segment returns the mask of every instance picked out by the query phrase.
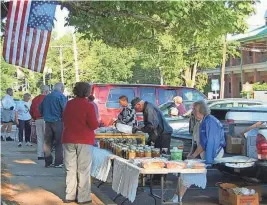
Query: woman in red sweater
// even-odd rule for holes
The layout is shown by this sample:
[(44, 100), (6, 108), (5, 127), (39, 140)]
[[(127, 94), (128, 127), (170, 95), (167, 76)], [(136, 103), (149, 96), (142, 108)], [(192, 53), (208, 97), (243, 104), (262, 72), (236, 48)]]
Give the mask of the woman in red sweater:
[(91, 89), (89, 84), (84, 82), (78, 82), (75, 86), (73, 92), (76, 97), (68, 102), (65, 108), (63, 115), (63, 121), (64, 127), (62, 139), (63, 146), (64, 152), (64, 163), (66, 170), (66, 202), (71, 202), (76, 201), (80, 204), (91, 203), (91, 195), (90, 197), (91, 190), (90, 173), (92, 161), (92, 152), (95, 139), (95, 135), (94, 130), (99, 126), (96, 116), (94, 105), (88, 101), (88, 97)]

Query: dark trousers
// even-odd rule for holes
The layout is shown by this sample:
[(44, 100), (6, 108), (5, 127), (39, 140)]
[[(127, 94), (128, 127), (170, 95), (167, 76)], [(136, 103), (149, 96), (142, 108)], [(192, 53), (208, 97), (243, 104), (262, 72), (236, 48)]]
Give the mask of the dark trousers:
[(44, 148), (45, 162), (46, 166), (48, 166), (53, 163), (53, 156), (52, 158), (51, 152), (53, 144), (55, 145), (55, 165), (63, 164), (63, 155), (61, 139), (63, 129), (63, 125), (62, 121), (58, 121), (56, 122), (45, 122), (45, 131), (44, 144)]
[(30, 120), (19, 120), (19, 126), (18, 124), (19, 132), (19, 142), (23, 142), (23, 133), (25, 129), (25, 140), (26, 142), (30, 142), (31, 131), (31, 127)]
[(162, 148), (168, 148), (168, 153), (170, 153), (170, 149), (171, 137), (171, 132), (170, 134), (166, 133), (167, 134), (163, 134), (156, 139), (155, 144), (155, 148), (160, 148), (160, 151), (162, 151)]

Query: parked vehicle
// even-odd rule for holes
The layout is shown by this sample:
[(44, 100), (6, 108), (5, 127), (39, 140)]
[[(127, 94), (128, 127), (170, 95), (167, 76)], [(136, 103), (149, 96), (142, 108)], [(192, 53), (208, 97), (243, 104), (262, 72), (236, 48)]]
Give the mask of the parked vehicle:
[[(254, 107), (238, 108), (222, 108), (212, 109), (212, 113), (223, 123), (225, 130), (226, 134), (235, 137), (239, 136), (244, 130), (257, 122), (267, 122), (267, 107), (260, 107), (262, 106), (257, 107), (253, 106)], [(255, 178), (265, 182), (267, 182), (267, 178), (266, 174), (267, 168), (267, 128), (265, 124), (258, 130), (258, 135), (249, 140), (249, 146), (254, 146), (257, 153), (256, 157), (257, 161), (255, 164), (255, 166), (241, 169), (234, 169), (220, 165), (219, 168), (222, 171), (227, 172), (233, 174), (237, 174), (240, 176), (251, 178)]]
[[(267, 102), (261, 101), (242, 99), (222, 99), (224, 100), (218, 99), (220, 100), (211, 100), (207, 101), (208, 106), (212, 109), (211, 112), (216, 117), (224, 123), (226, 114), (230, 108), (257, 106), (262, 105), (266, 105), (267, 107)], [(170, 117), (168, 113), (168, 112), (170, 108), (175, 106), (174, 102), (167, 102), (159, 106), (165, 117), (171, 126), (174, 130), (174, 134), (177, 136), (179, 135), (184, 136), (187, 132), (188, 134), (189, 124), (189, 118), (180, 116), (178, 117)], [(189, 108), (191, 107), (187, 106), (187, 110), (191, 109)], [(217, 109), (216, 111), (214, 110)]]
[(227, 98), (225, 99), (211, 100), (207, 101), (207, 105), (208, 104), (210, 108), (214, 108), (235, 107), (247, 107), (261, 105), (267, 105), (267, 102), (265, 101), (249, 99), (237, 98)]
[[(226, 120), (226, 116), (227, 112), (231, 109), (238, 108), (236, 109), (241, 108), (259, 106), (266, 106), (266, 102), (262, 101), (242, 99), (222, 99), (224, 100), (218, 99), (220, 100), (211, 100), (207, 101), (208, 106), (211, 108), (211, 114), (215, 116), (216, 118), (220, 120), (224, 127), (226, 133), (230, 132), (229, 131), (229, 124)], [(184, 142), (185, 146), (185, 150), (190, 150), (190, 149), (192, 145), (192, 136), (189, 132), (189, 118), (187, 117), (170, 117), (168, 114), (168, 110), (175, 105), (174, 104), (173, 102), (168, 102), (159, 106), (170, 125), (174, 130), (173, 135), (172, 146), (176, 145), (175, 144), (175, 139), (177, 140), (181, 140)], [(240, 130), (244, 129), (248, 126), (244, 124), (244, 125), (240, 127), (236, 127), (237, 131)]]
[(178, 95), (183, 97), (184, 102), (189, 108), (193, 101), (199, 100), (206, 99), (205, 95), (193, 88), (181, 87), (170, 86), (152, 85), (116, 84), (92, 84), (92, 90), (91, 94), (95, 96), (95, 102), (98, 106), (101, 119), (101, 123), (105, 126), (108, 126), (112, 124), (114, 120), (113, 119), (117, 117), (121, 109), (120, 107), (118, 98), (122, 95), (126, 95), (130, 102), (134, 97), (139, 97), (146, 101), (159, 105), (172, 100), (174, 96)]

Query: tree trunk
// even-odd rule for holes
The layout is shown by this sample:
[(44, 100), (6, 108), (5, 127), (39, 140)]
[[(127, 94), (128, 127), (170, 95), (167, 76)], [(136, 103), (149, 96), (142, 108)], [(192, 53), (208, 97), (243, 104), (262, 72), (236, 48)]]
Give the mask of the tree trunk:
[(191, 83), (192, 89), (195, 85), (195, 83), (197, 71), (198, 61), (196, 60), (193, 67), (192, 76), (192, 85)]
[(187, 87), (191, 87), (192, 83), (191, 79), (192, 73), (192, 69), (189, 67), (187, 67), (184, 72), (184, 76), (183, 77), (185, 81)]
[(163, 68), (159, 67), (160, 75), (160, 85), (164, 85), (164, 78), (163, 74), (162, 69)]
[(224, 97), (224, 85), (225, 69), (226, 59), (227, 47), (226, 36), (224, 36), (223, 43), (223, 56), (222, 63), (221, 74), (221, 78), (220, 93), (220, 99), (223, 99)]

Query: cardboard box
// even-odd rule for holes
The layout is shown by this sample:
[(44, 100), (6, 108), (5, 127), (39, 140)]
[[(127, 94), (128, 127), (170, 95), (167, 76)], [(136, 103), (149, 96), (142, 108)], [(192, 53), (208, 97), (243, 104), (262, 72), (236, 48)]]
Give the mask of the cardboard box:
[(258, 185), (237, 185), (240, 187), (244, 187), (250, 189), (254, 189), (258, 194), (260, 203), (262, 200), (262, 186)]
[(242, 138), (234, 137), (233, 137), (229, 135), (227, 135), (227, 141), (226, 152), (230, 154), (241, 154), (242, 148)]
[(219, 186), (219, 204), (224, 205), (259, 205), (259, 197), (257, 192), (255, 195), (244, 196), (242, 195), (237, 195), (233, 193), (228, 191), (229, 189), (237, 187), (236, 185), (232, 184), (224, 183)]

